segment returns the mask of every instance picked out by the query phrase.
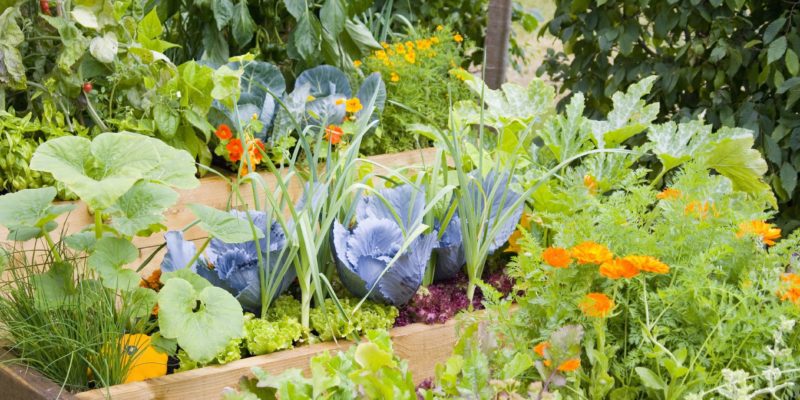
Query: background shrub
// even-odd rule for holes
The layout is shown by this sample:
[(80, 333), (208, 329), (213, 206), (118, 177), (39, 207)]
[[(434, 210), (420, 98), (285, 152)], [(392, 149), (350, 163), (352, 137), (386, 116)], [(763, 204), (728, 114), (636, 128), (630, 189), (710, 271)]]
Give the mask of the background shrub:
[(606, 114), (611, 106), (611, 95), (646, 76), (656, 75), (660, 77), (647, 100), (661, 103), (660, 118), (681, 120), (700, 114), (715, 126), (741, 126), (753, 130), (759, 148), (764, 152), (770, 167), (769, 180), (781, 203), (781, 223), (786, 230), (800, 226), (797, 177), (800, 170), (800, 66), (799, 3), (773, 0), (762, 1), (738, 0), (674, 0), (664, 1), (600, 0), (591, 6), (588, 0), (576, 1), (558, 0), (554, 18), (543, 29), (563, 40), (563, 51), (550, 50), (540, 70), (562, 84), (561, 92), (583, 92), (586, 96), (586, 111), (593, 116)]

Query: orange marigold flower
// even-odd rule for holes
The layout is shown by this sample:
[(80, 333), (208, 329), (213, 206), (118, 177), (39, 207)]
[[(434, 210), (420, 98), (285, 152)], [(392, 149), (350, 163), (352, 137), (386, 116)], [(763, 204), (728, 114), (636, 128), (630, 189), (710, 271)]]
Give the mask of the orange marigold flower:
[(613, 255), (607, 247), (591, 241), (587, 241), (574, 246), (570, 251), (571, 255), (577, 260), (579, 264), (595, 264), (599, 265), (613, 258)]
[(590, 194), (594, 194), (597, 192), (597, 188), (598, 184), (595, 178), (591, 175), (588, 174), (584, 176), (583, 181), (584, 185), (588, 190)]
[(771, 246), (775, 244), (775, 241), (781, 237), (781, 229), (776, 227), (772, 224), (769, 224), (763, 221), (757, 220), (746, 222), (739, 225), (740, 230), (737, 234), (737, 238), (749, 234), (760, 236), (764, 244)]
[(229, 127), (225, 124), (220, 124), (216, 131), (215, 130), (215, 135), (221, 140), (227, 140), (231, 139), (233, 135)]
[(572, 258), (567, 250), (562, 248), (556, 247), (549, 247), (543, 251), (541, 256), (545, 263), (553, 267), (558, 268), (568, 268), (572, 261)]
[(355, 113), (363, 109), (363, 107), (359, 99), (357, 98), (353, 98), (346, 101), (346, 112), (351, 113)]
[(342, 128), (338, 126), (334, 125), (329, 125), (326, 129), (324, 138), (334, 145), (340, 143), (343, 132)]
[(244, 150), (242, 143), (240, 139), (237, 138), (232, 140), (226, 145), (226, 149), (232, 162), (236, 162), (240, 161)]
[(656, 195), (656, 198), (660, 200), (664, 200), (675, 199), (680, 198), (682, 194), (680, 190), (671, 188), (667, 187), (669, 188), (666, 188), (661, 192)]
[(570, 359), (560, 364), (557, 368), (558, 371), (567, 372), (571, 372), (577, 370), (580, 366), (580, 359), (578, 358), (573, 358), (575, 359)]
[(545, 341), (538, 344), (534, 347), (534, 352), (540, 356), (541, 357), (545, 357), (545, 350), (549, 348), (551, 344), (547, 341)]
[(648, 256), (630, 255), (623, 258), (623, 260), (631, 263), (637, 270), (647, 272), (659, 274), (664, 274), (668, 273), (670, 269), (669, 266), (654, 257)]
[(549, 367), (550, 367), (552, 363), (551, 362), (550, 360), (544, 360), (543, 362), (544, 366)]
[(614, 307), (614, 302), (609, 297), (602, 293), (590, 293), (585, 295), (583, 299), (578, 305), (582, 312), (588, 317), (605, 318), (610, 314)]
[(624, 259), (615, 259), (604, 262), (600, 267), (599, 272), (600, 274), (610, 279), (631, 278), (636, 276), (639, 274), (639, 270), (630, 262)]
[(453, 36), (453, 40), (458, 43), (460, 43), (464, 41), (463, 36), (457, 33)]

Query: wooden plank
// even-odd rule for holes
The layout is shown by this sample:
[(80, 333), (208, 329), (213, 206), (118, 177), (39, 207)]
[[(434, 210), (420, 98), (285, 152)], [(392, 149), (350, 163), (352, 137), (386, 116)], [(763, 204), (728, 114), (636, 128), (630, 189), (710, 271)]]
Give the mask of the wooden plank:
[[(353, 343), (345, 341), (316, 344), (286, 351), (243, 359), (221, 366), (214, 366), (165, 376), (145, 381), (115, 386), (76, 394), (75, 398), (81, 400), (101, 400), (109, 397), (115, 400), (177, 400), (181, 399), (204, 400), (219, 399), (225, 387), (237, 387), (239, 379), (243, 376), (251, 376), (251, 367), (259, 367), (273, 374), (278, 374), (290, 368), (302, 369), (304, 374), (309, 375), (309, 363), (311, 358), (326, 351), (343, 351), (348, 349)], [(456, 321), (450, 320), (444, 324), (434, 325), (415, 324), (391, 330), (391, 334), (395, 352), (399, 357), (407, 361), (415, 383), (419, 383), (425, 379), (434, 376), (436, 363), (444, 363), (451, 354), (457, 340), (455, 329)]]
[(6, 352), (0, 355), (0, 398), (18, 400), (49, 400), (53, 399), (68, 400), (74, 399), (74, 396), (55, 383), (49, 380), (36, 370), (14, 362), (14, 357)]
[[(231, 195), (231, 189), (225, 180), (217, 176), (209, 176), (201, 179), (201, 184), (198, 188), (190, 190), (179, 190), (179, 201), (165, 212), (165, 226), (171, 230), (181, 229), (195, 220), (194, 216), (186, 205), (193, 203), (198, 203), (224, 210)], [(368, 157), (367, 160), (387, 168), (395, 168), (428, 164), (434, 161), (436, 152), (435, 147), (398, 153)], [(63, 228), (65, 234), (74, 233), (93, 223), (93, 218), (83, 202), (70, 202), (78, 205), (77, 209), (72, 212), (57, 219), (59, 230)], [(128, 266), (135, 268), (155, 250), (164, 240), (162, 234), (155, 234), (145, 238), (136, 238), (132, 241), (140, 250), (140, 258)], [(18, 250), (32, 251), (36, 245), (40, 250), (44, 246), (33, 241), (16, 244), (0, 241), (0, 245), (11, 247), (15, 245)], [(292, 179), (289, 186), (290, 197), (295, 201), (302, 195), (303, 185), (296, 179)], [(185, 233), (186, 240), (205, 240), (206, 234), (199, 227), (194, 227)], [(162, 250), (141, 273), (146, 276), (160, 265), (164, 253)], [(260, 173), (272, 191), (277, 183), (275, 177), (268, 173)], [(252, 199), (252, 190), (250, 184), (241, 186), (240, 190), (246, 200)], [(5, 240), (8, 232), (4, 227), (0, 227), (0, 239)], [(263, 198), (264, 194), (263, 188), (258, 188), (259, 196)], [(376, 168), (377, 171), (385, 172), (380, 168)]]

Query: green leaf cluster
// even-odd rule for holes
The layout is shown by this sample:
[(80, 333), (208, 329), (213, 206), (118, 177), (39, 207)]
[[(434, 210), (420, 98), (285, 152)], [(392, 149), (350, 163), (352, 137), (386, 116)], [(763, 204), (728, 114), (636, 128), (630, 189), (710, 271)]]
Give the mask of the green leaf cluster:
[(305, 378), (299, 369), (290, 369), (279, 375), (272, 375), (256, 367), (252, 371), (255, 378), (243, 378), (240, 382), (239, 392), (228, 388), (222, 397), (227, 400), (243, 399), (300, 399), (338, 398), (395, 399), (416, 400), (416, 389), (406, 362), (398, 359), (394, 354), (389, 335), (386, 331), (368, 331), (367, 340), (351, 347), (347, 352), (340, 352), (334, 355), (327, 353), (313, 357), (310, 362), (311, 378)]
[(779, 1), (712, 1), (676, 0), (664, 2), (645, 2), (615, 0), (594, 2), (557, 1), (555, 15), (542, 29), (559, 38), (563, 44), (563, 51), (550, 50), (541, 70), (561, 84), (561, 91), (586, 94), (586, 114), (593, 117), (608, 113), (612, 106), (612, 94), (629, 87), (644, 76), (655, 75), (659, 77), (648, 93), (647, 100), (661, 102), (658, 119), (680, 121), (700, 115), (714, 128), (738, 126), (749, 129), (758, 148), (766, 158), (768, 170), (767, 181), (773, 189), (781, 206), (780, 224), (790, 230), (798, 226), (800, 211), (796, 200), (800, 193), (797, 178), (800, 167), (800, 65), (797, 58), (800, 53), (800, 15), (790, 8), (783, 7)]
[(398, 310), (392, 306), (365, 301), (358, 310), (354, 311), (357, 301), (350, 298), (343, 298), (339, 299), (340, 310), (335, 302), (330, 298), (325, 300), (325, 307), (316, 307), (311, 311), (310, 318), (311, 326), (317, 333), (321, 340), (328, 341), (338, 338), (349, 338), (354, 335), (358, 337), (371, 330), (390, 329), (394, 324), (395, 320), (399, 314)]

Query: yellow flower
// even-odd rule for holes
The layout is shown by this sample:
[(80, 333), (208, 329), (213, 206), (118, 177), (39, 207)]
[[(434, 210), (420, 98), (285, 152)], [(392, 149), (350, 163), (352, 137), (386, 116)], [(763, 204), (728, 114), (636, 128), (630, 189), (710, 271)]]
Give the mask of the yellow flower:
[(445, 28), (441, 25), (437, 25), (436, 30), (437, 31), (441, 31)]
[(453, 36), (453, 40), (458, 43), (460, 43), (464, 41), (463, 36), (457, 33)]
[(414, 53), (412, 52), (408, 52), (404, 57), (404, 58), (408, 63), (413, 64), (415, 63), (416, 59), (416, 57)]
[(405, 42), (405, 46), (406, 46), (408, 50), (412, 50), (414, 47), (414, 43), (410, 41), (406, 41), (408, 42)]
[(340, 105), (345, 104), (346, 100), (344, 98), (340, 98), (335, 101), (335, 105)]
[(258, 115), (257, 113), (253, 113), (251, 117), (252, 120), (256, 120), (258, 119)]
[(381, 46), (385, 49), (387, 49), (391, 46), (389, 44), (385, 42), (381, 42)]
[(395, 72), (391, 72), (390, 78), (391, 82), (396, 82), (400, 81), (400, 76)]
[(355, 60), (353, 63), (354, 67), (357, 68), (361, 67), (362, 63), (360, 60)]
[(363, 107), (359, 99), (357, 98), (353, 98), (346, 101), (346, 112), (351, 113), (355, 113), (363, 109)]
[(308, 95), (306, 101), (309, 102), (314, 101), (316, 98), (312, 95)]
[(763, 221), (755, 220), (746, 222), (739, 225), (740, 231), (737, 233), (737, 237), (742, 237), (749, 234), (760, 236), (764, 244), (771, 246), (775, 244), (775, 240), (780, 239), (781, 235), (781, 229), (774, 226)]
[(394, 46), (395, 51), (399, 54), (405, 54), (406, 50), (405, 46), (401, 43), (399, 43)]
[(439, 43), (439, 38), (437, 37), (432, 37), (431, 39), (432, 43), (437, 44)]

